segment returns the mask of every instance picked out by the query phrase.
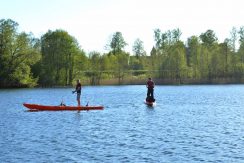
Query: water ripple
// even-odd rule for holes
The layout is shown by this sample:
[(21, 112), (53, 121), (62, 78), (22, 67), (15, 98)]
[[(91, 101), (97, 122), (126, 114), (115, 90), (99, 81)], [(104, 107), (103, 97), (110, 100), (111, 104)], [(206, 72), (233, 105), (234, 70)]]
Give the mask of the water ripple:
[(0, 90), (0, 97), (1, 101), (0, 106), (0, 162), (181, 162), (244, 162), (244, 139), (243, 135), (244, 131), (244, 86), (240, 85), (236, 85), (220, 86), (157, 86), (155, 90), (155, 94), (157, 102), (157, 106), (153, 108), (148, 107), (143, 104), (146, 94), (145, 86), (115, 86), (93, 87), (83, 87), (82, 101), (83, 105), (89, 101), (90, 105), (100, 104), (105, 106), (105, 110), (101, 111), (69, 112), (25, 112), (25, 108), (22, 105), (23, 102), (47, 104), (48, 105), (57, 105), (63, 98), (67, 105), (76, 105), (75, 96), (71, 94), (71, 88), (39, 89), (22, 89)]

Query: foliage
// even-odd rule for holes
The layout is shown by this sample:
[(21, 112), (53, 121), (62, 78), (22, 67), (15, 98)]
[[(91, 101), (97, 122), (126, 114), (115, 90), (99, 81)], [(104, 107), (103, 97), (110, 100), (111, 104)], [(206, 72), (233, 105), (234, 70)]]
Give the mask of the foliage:
[(38, 40), (34, 38), (31, 34), (28, 34), (24, 32), (18, 33), (18, 24), (12, 20), (8, 19), (9, 20), (2, 19), (0, 22), (0, 87), (11, 87), (36, 86), (38, 78), (34, 78), (31, 71), (31, 66), (37, 62), (40, 58), (40, 54)]
[(138, 38), (137, 38), (134, 43), (133, 47), (133, 51), (136, 57), (138, 58), (142, 56), (145, 56), (146, 54), (145, 49), (144, 51), (143, 41), (142, 41)]
[(76, 59), (80, 57), (81, 57), (82, 53), (75, 38), (71, 36), (65, 31), (61, 30), (51, 31), (49, 30), (47, 33), (42, 36), (41, 41), (41, 45), (42, 59), (40, 77), (40, 83), (43, 85), (71, 85), (73, 79), (74, 73), (74, 69), (75, 57)]
[(132, 55), (124, 50), (127, 44), (121, 32), (115, 32), (112, 37), (109, 43), (110, 50), (104, 54), (94, 51), (87, 53), (81, 49), (76, 39), (67, 32), (63, 30), (48, 31), (39, 39), (35, 38), (30, 34), (23, 32), (18, 32), (18, 24), (12, 20), (1, 19), (0, 22), (0, 87), (30, 87), (38, 84), (41, 86), (61, 86), (72, 85), (76, 79), (81, 79), (83, 83), (95, 85), (101, 84), (105, 80), (117, 81), (118, 84), (122, 84), (127, 80), (141, 81), (150, 76), (169, 83), (183, 83), (188, 80), (199, 83), (210, 83), (218, 81), (217, 79), (238, 82), (242, 82), (244, 77), (244, 27), (236, 28), (234, 26), (230, 32), (230, 38), (226, 38), (224, 42), (218, 42), (218, 39), (213, 30), (210, 29), (198, 36), (192, 36), (188, 38), (186, 44), (180, 39), (182, 32), (177, 28), (172, 30), (162, 31), (159, 29), (154, 29), (154, 36), (155, 44), (152, 48), (151, 52), (147, 55), (144, 49), (143, 41), (137, 38), (132, 46), (134, 55)]
[(124, 48), (127, 44), (124, 39), (121, 32), (115, 32), (113, 35), (112, 40), (111, 38), (110, 46), (112, 53), (113, 55), (114, 53), (114, 55), (119, 53), (123, 51)]

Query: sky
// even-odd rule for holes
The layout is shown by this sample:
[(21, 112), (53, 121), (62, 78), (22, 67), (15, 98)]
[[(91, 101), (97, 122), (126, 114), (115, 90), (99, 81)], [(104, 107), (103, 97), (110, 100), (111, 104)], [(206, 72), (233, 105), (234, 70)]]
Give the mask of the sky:
[(154, 39), (154, 29), (159, 29), (163, 32), (178, 28), (182, 31), (181, 40), (185, 42), (189, 37), (194, 35), (198, 36), (210, 29), (214, 31), (220, 42), (224, 41), (224, 39), (230, 37), (230, 32), (233, 27), (239, 28), (244, 25), (244, 12), (243, 8), (244, 4), (244, 0), (0, 0), (0, 19), (11, 19), (19, 24), (19, 30), (27, 33), (31, 32), (35, 37), (39, 38), (49, 30), (63, 29), (78, 40), (79, 44), (86, 52), (97, 51), (102, 53), (107, 51), (106, 45), (108, 45), (113, 34), (118, 31), (121, 32), (125, 40), (128, 44), (124, 50), (131, 52), (134, 41), (138, 38), (143, 41), (145, 50), (149, 54), (152, 48), (155, 44)]

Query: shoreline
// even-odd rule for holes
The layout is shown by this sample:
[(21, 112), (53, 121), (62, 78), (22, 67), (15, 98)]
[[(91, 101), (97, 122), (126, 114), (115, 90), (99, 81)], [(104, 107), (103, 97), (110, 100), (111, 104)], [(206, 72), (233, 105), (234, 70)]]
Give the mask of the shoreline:
[[(190, 86), (199, 85), (197, 86), (206, 85), (240, 85), (244, 84), (244, 79), (238, 80), (240, 81), (232, 80), (213, 80), (209, 82), (208, 80), (195, 80), (192, 82), (193, 80), (172, 80), (158, 79), (154, 79), (155, 84), (159, 86)], [(101, 80), (99, 84), (90, 84), (86, 82), (85, 82), (81, 85), (86, 86), (117, 86), (142, 85), (146, 85), (146, 80), (134, 81), (122, 81), (121, 83), (109, 80), (110, 81), (105, 80)], [(73, 88), (76, 86), (74, 85), (62, 86), (58, 85), (50, 86), (52, 85), (47, 86), (49, 85), (44, 86), (38, 85), (34, 87), (0, 87), (0, 89), (8, 89), (35, 88)]]

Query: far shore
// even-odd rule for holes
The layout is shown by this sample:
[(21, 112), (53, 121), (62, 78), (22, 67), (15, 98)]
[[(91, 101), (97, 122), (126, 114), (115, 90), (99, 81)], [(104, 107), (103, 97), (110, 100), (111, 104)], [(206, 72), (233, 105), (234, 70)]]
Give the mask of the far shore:
[[(244, 79), (236, 79), (232, 78), (226, 79), (221, 78), (215, 79), (210, 79), (212, 80), (206, 79), (159, 79), (155, 78), (154, 81), (156, 85), (179, 85), (177, 86), (184, 85), (221, 85), (240, 84), (244, 84)], [(115, 86), (134, 85), (145, 85), (146, 83), (146, 79), (135, 79), (137, 80), (125, 79), (120, 80), (118, 79), (111, 79), (107, 80), (100, 80), (99, 82), (91, 84), (88, 80), (81, 81), (82, 85), (85, 86)], [(33, 88), (74, 88), (75, 86), (75, 84), (71, 85), (64, 86), (60, 85), (38, 85)], [(1, 89), (21, 88), (27, 88), (29, 87), (21, 86), (15, 86), (13, 87), (1, 87)]]

